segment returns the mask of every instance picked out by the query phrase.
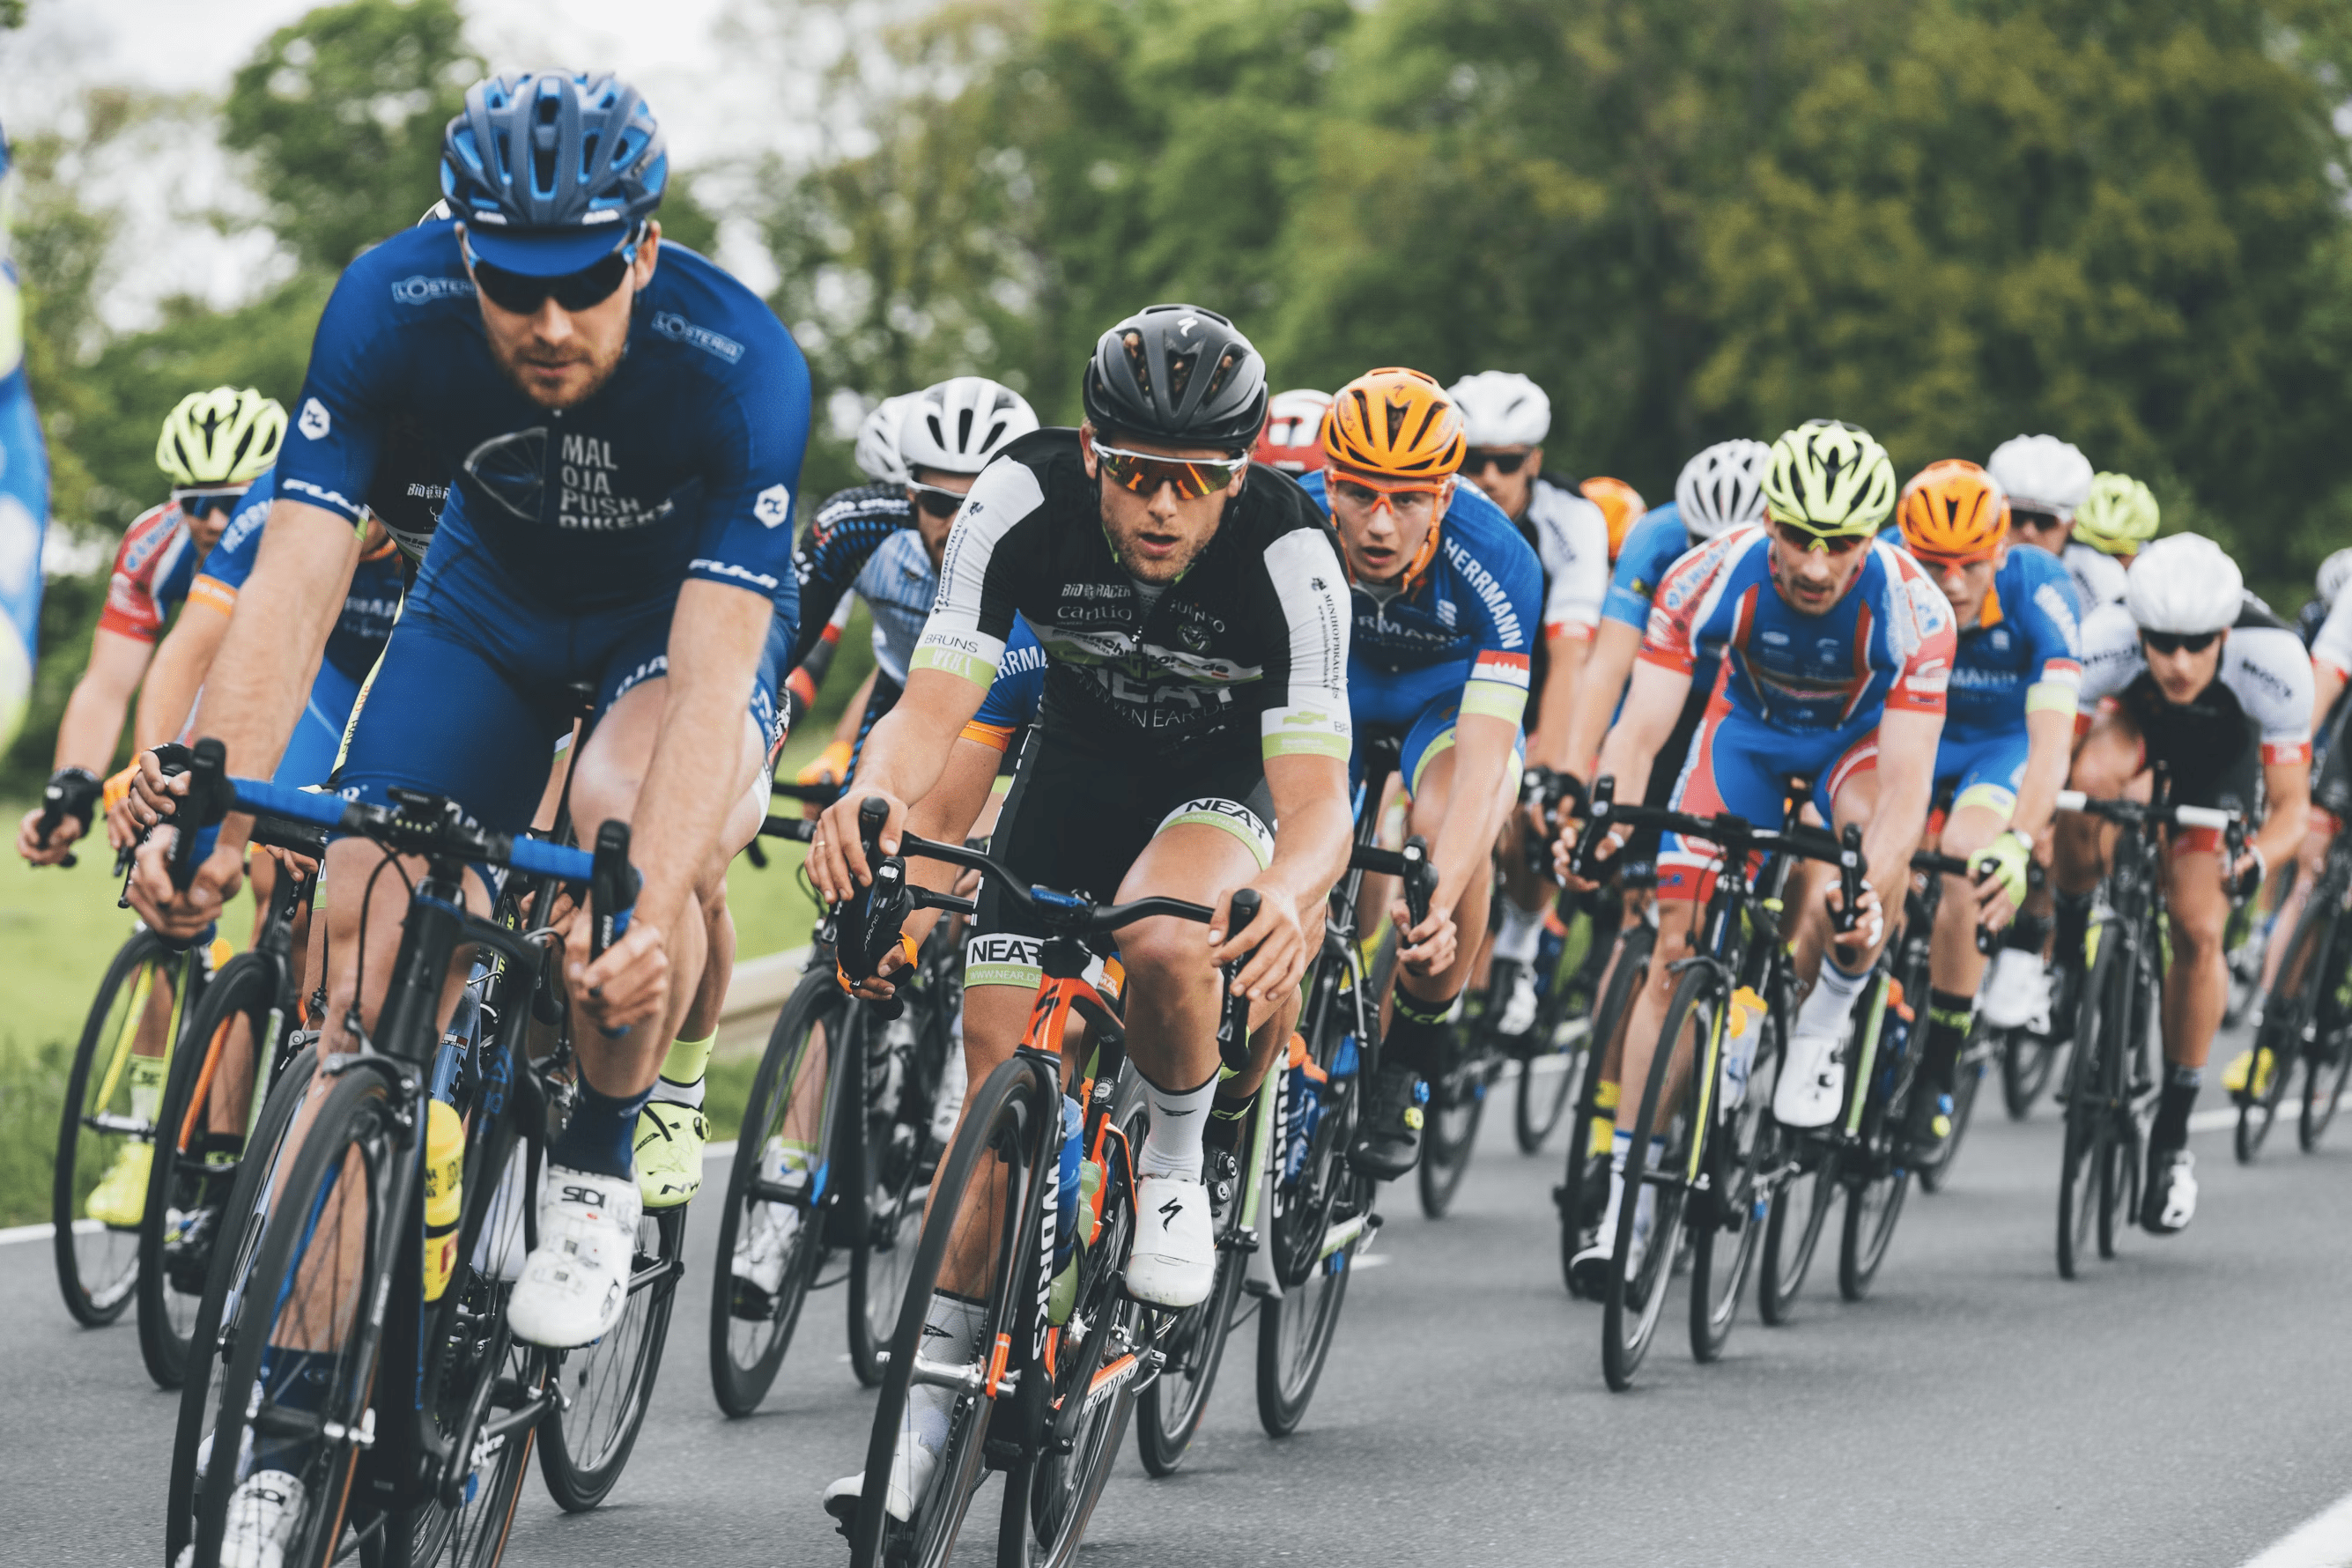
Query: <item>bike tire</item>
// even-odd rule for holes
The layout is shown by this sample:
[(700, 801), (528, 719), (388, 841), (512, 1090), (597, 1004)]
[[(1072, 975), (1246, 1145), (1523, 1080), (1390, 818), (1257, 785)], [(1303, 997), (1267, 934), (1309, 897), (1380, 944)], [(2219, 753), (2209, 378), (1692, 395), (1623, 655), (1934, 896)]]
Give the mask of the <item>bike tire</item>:
[(2096, 1189), (2114, 1131), (2106, 1100), (2109, 1082), (2119, 1080), (2129, 1010), (2126, 976), (2118, 984), (2124, 942), (2110, 931), (2098, 942), (2097, 954), (2084, 983), (2074, 1034), (2076, 1047), (2069, 1060), (2058, 1211), (2057, 1258), (2062, 1279), (2075, 1279), (2090, 1245), (2099, 1204)]
[[(1563, 1115), (1581, 1076), (1577, 1070), (1584, 1059), (1579, 1048), (1591, 1035), (1589, 1020), (1571, 1016), (1571, 989), (1561, 973), (1554, 973), (1539, 1005), (1535, 1033), (1543, 1048), (1519, 1060), (1514, 1093), (1514, 1137), (1522, 1154), (1538, 1154)], [(1559, 1072), (1538, 1074), (1538, 1064), (1559, 1058)]]
[(1987, 1069), (1986, 1059), (1993, 1047), (1979, 1019), (1958, 1059), (1953, 1092), (1952, 1131), (1937, 1160), (1918, 1165), (1916, 1172), (1919, 1186), (1929, 1194), (1942, 1192), (1969, 1125)]
[(639, 1434), (656, 1386), (679, 1275), (683, 1272), (686, 1205), (644, 1214), (641, 1217), (628, 1304), (613, 1330), (592, 1345), (562, 1353), (558, 1378), (571, 1398), (541, 1422), (541, 1472), (549, 1495), (567, 1512), (587, 1511), (600, 1505), (617, 1483)]
[(1483, 1054), (1484, 1046), (1465, 1043), (1465, 1060), (1447, 1071), (1432, 1086), (1429, 1110), (1416, 1176), (1419, 1201), (1425, 1218), (1443, 1219), (1449, 1214), (1475, 1151), (1489, 1086), (1486, 1076), (1494, 1059)]
[(1694, 1223), (1689, 1287), (1691, 1342), (1694, 1360), (1703, 1365), (1719, 1360), (1737, 1319), (1739, 1303), (1765, 1231), (1763, 1194), (1776, 1143), (1768, 1110), (1784, 1055), (1778, 1020), (1768, 1014), (1749, 1069), (1746, 1098), (1711, 1142), (1709, 1158), (1713, 1223)]
[(2020, 1029), (2003, 1031), (2000, 1051), (2004, 1107), (2011, 1121), (2028, 1120), (2033, 1108), (2054, 1075), (2059, 1050), (2058, 1041)]
[(2256, 1064), (2267, 1049), (2272, 1058), (2271, 1079), (2259, 1097), (2249, 1090), (2237, 1096), (2238, 1116), (2233, 1134), (2233, 1151), (2238, 1163), (2252, 1163), (2265, 1142), (2291, 1080), (2305, 1054), (2306, 1036), (2316, 1017), (2315, 999), (2321, 995), (2329, 977), (2324, 972), (2337, 913), (2316, 899), (2307, 900), (2298, 917), (2285, 953), (2276, 972), (2279, 977), (2265, 1003), (2263, 1020), (2256, 1033), (2253, 1049)]
[(2315, 1152), (2338, 1110), (2352, 1067), (2352, 1039), (2334, 987), (2341, 984), (2340, 973), (2347, 959), (2340, 926), (2328, 953), (2330, 973), (2324, 976), (2317, 1013), (2317, 1030), (2306, 1054), (2306, 1071), (2298, 1123), (2298, 1145), (2305, 1154)]
[[(1149, 1475), (1160, 1479), (1177, 1472), (1205, 1415), (1223, 1360), (1244, 1281), (1246, 1261), (1237, 1247), (1244, 1174), (1235, 1173), (1224, 1200), (1214, 1212), (1218, 1252), (1212, 1290), (1205, 1302), (1182, 1313), (1160, 1341), (1165, 1360), (1160, 1372), (1138, 1393), (1135, 1424), (1139, 1458)], [(1245, 1122), (1243, 1134), (1244, 1149), (1255, 1125)]]
[(932, 1209), (940, 1222), (924, 1226), (878, 1393), (863, 1474), (884, 1484), (866, 1486), (847, 1528), (853, 1568), (939, 1568), (952, 1553), (983, 1471), (985, 1439), (994, 1401), (969, 1393), (955, 1397), (938, 1468), (910, 1521), (890, 1527), (884, 1502), (898, 1436), (905, 1421), (913, 1370), (933, 1295), (967, 1195), (982, 1159), (1006, 1153), (1015, 1160), (1015, 1179), (1004, 1182), (996, 1288), (992, 1293), (981, 1342), (990, 1346), (1013, 1319), (1012, 1289), (1026, 1286), (1030, 1275), (1003, 1267), (1040, 1173), (1036, 1170), (1038, 1127), (1047, 1116), (1059, 1127), (1059, 1088), (1017, 1055), (1001, 1065), (970, 1092), (961, 1124), (936, 1179)]
[[(847, 1007), (832, 973), (819, 966), (802, 976), (772, 1029), (746, 1110), (730, 1168), (715, 1251), (709, 1349), (713, 1394), (721, 1411), (730, 1416), (749, 1416), (766, 1398), (792, 1342), (808, 1290), (825, 1255), (821, 1213), (805, 1209), (794, 1232), (777, 1290), (759, 1317), (739, 1317), (733, 1263), (746, 1226), (755, 1221), (753, 1184), (760, 1180), (763, 1151), (790, 1114), (793, 1085), (798, 1080), (804, 1048), (840, 1038)], [(820, 1149), (830, 1149), (830, 1096), (816, 1142)], [(830, 1079), (831, 1058), (815, 1085), (821, 1088)]]
[(1595, 1157), (1587, 1152), (1587, 1137), (1596, 1112), (1594, 1101), (1601, 1069), (1628, 1026), (1634, 1000), (1646, 980), (1655, 934), (1644, 922), (1622, 934), (1620, 952), (1594, 1016), (1594, 1028), (1588, 1039), (1585, 1068), (1578, 1097), (1577, 1125), (1570, 1142), (1563, 1180), (1553, 1194), (1560, 1226), (1559, 1258), (1563, 1282), (1571, 1298), (1579, 1295), (1571, 1266), (1574, 1256), (1586, 1245), (1586, 1218), (1599, 1219), (1592, 1185), (1600, 1182), (1600, 1202), (1606, 1202), (1607, 1153)]
[[(224, 1203), (243, 1152), (243, 1138), (194, 1131), (206, 1112), (194, 1099), (209, 1084), (238, 1019), (245, 1021), (257, 1068), (276, 1055), (277, 1042), (263, 1038), (279, 984), (270, 959), (248, 952), (232, 958), (205, 987), (180, 1033), (186, 1048), (175, 1050), (160, 1112), (145, 1208), (140, 1231), (139, 1340), (145, 1368), (160, 1388), (177, 1389), (186, 1375), (190, 1340), (202, 1290), (188, 1291), (167, 1263), (167, 1247), (178, 1240), (174, 1216), (198, 1215), (205, 1206)], [(226, 1169), (207, 1163), (207, 1153), (231, 1154)]]
[(80, 1228), (83, 1209), (90, 1193), (115, 1160), (126, 1156), (133, 1142), (153, 1141), (153, 1121), (111, 1132), (90, 1124), (103, 1114), (129, 1122), (129, 1089), (124, 1078), (138, 1022), (158, 981), (179, 984), (171, 978), (181, 963), (152, 932), (141, 929), (118, 950), (100, 984), (78, 1042), (61, 1108), (51, 1194), (54, 1268), (68, 1314), (85, 1327), (104, 1327), (119, 1320), (134, 1300), (141, 1251), (135, 1231), (101, 1226)]
[[(863, 1230), (851, 1242), (846, 1321), (851, 1368), (862, 1386), (877, 1387), (919, 1234), (928, 1194), (925, 1152), (930, 1117), (929, 1096), (910, 1108), (906, 1100), (918, 1068), (913, 1057), (920, 1040), (893, 1048), (880, 1029), (864, 1030), (866, 1046), (851, 1058), (867, 1063), (867, 1092), (861, 1100), (864, 1119), (862, 1187)], [(881, 1081), (891, 1092), (877, 1098), (868, 1052), (878, 1047), (898, 1052), (896, 1075), (886, 1072)]]
[(1794, 1305), (1803, 1288), (1826, 1226), (1827, 1215), (1840, 1190), (1835, 1152), (1783, 1129), (1778, 1132), (1780, 1161), (1786, 1173), (1772, 1187), (1758, 1271), (1759, 1317), (1769, 1326), (1782, 1326), (1791, 1320)]
[(1608, 1386), (1616, 1393), (1629, 1390), (1662, 1319), (1674, 1271), (1679, 1259), (1688, 1190), (1681, 1184), (1659, 1184), (1645, 1255), (1638, 1270), (1629, 1267), (1654, 1138), (1664, 1136), (1666, 1146), (1660, 1173), (1688, 1170), (1691, 1155), (1689, 1140), (1705, 1137), (1704, 1126), (1686, 1115), (1676, 1119), (1667, 1107), (1672, 1065), (1686, 1025), (1696, 1027), (1694, 1060), (1701, 1072), (1710, 1067), (1708, 1045), (1713, 1016), (1701, 1011), (1710, 1003), (1718, 1008), (1728, 996), (1727, 984), (1719, 972), (1703, 964), (1684, 973), (1666, 1008), (1651, 1065), (1628, 1157), (1610, 1268), (1602, 1294), (1602, 1369)]

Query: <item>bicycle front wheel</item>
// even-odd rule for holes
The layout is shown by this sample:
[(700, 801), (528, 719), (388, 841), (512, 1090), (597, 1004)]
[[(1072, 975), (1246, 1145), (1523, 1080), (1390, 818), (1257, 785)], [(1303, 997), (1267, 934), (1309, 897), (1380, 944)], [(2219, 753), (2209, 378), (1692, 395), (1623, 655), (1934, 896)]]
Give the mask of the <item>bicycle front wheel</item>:
[[(1602, 1363), (1605, 1380), (1613, 1392), (1629, 1389), (1663, 1315), (1680, 1247), (1689, 1189), (1685, 1174), (1696, 1167), (1692, 1141), (1705, 1136), (1703, 1121), (1676, 1113), (1674, 1066), (1686, 1035), (1694, 1040), (1701, 1074), (1713, 1068), (1711, 1041), (1727, 992), (1719, 972), (1701, 965), (1686, 972), (1675, 987), (1658, 1037), (1626, 1165), (1611, 1265), (1603, 1292)], [(1653, 1161), (1654, 1142), (1663, 1144), (1663, 1157)]]
[(1494, 1059), (1489, 1054), (1482, 1021), (1470, 1021), (1455, 1035), (1464, 1059), (1431, 1082), (1428, 1113), (1417, 1173), (1417, 1186), (1423, 1212), (1430, 1219), (1443, 1219), (1450, 1211), (1473, 1155), (1483, 1116)]
[(1208, 1182), (1218, 1247), (1215, 1275), (1208, 1300), (1182, 1312), (1160, 1339), (1163, 1360), (1161, 1371), (1139, 1392), (1136, 1422), (1139, 1458), (1149, 1475), (1165, 1478), (1179, 1468), (1202, 1418), (1223, 1357), (1229, 1329), (1244, 1280), (1244, 1256), (1236, 1248), (1241, 1207), (1240, 1177), (1231, 1156), (1213, 1148), (1209, 1152)]
[(1694, 1218), (1690, 1290), (1690, 1330), (1694, 1360), (1703, 1364), (1719, 1359), (1736, 1319), (1742, 1291), (1766, 1228), (1764, 1194), (1769, 1191), (1777, 1148), (1766, 1109), (1771, 1101), (1783, 1056), (1779, 1021), (1767, 1014), (1740, 1105), (1720, 1119), (1708, 1151), (1709, 1192), (1705, 1222)]
[(600, 1506), (618, 1480), (641, 1428), (657, 1378), (678, 1277), (684, 1270), (685, 1205), (646, 1214), (640, 1218), (627, 1304), (614, 1329), (593, 1344), (563, 1353), (558, 1380), (571, 1400), (543, 1421), (541, 1474), (550, 1494), (564, 1511), (583, 1511)]
[(932, 1109), (912, 1055), (919, 1048), (916, 1038), (892, 1039), (885, 1030), (868, 1026), (865, 1049), (852, 1054), (864, 1062), (861, 1191), (862, 1227), (851, 1243), (847, 1321), (852, 1368), (862, 1386), (878, 1386), (889, 1338), (898, 1316), (921, 1227), (934, 1162), (925, 1159)]
[[(90, 1328), (116, 1321), (133, 1300), (139, 1260), (136, 1205), (147, 1189), (143, 1162), (151, 1160), (160, 1107), (163, 1058), (176, 1026), (180, 962), (152, 933), (141, 929), (129, 939), (110, 963), (86, 1019), (69, 1074), (57, 1142), (52, 1194), (53, 1251), (56, 1273), (66, 1307), (76, 1321)], [(100, 1184), (121, 1187), (135, 1206), (131, 1214), (100, 1199), (104, 1218), (88, 1213)]]
[(1759, 1314), (1766, 1325), (1779, 1326), (1789, 1322), (1825, 1228), (1827, 1216), (1839, 1190), (1838, 1158), (1832, 1150), (1786, 1130), (1776, 1130), (1778, 1178), (1769, 1184), (1769, 1207), (1759, 1271)]
[[(1573, 1016), (1571, 988), (1563, 973), (1552, 973), (1538, 1009), (1534, 1051), (1519, 1061), (1515, 1097), (1514, 1134), (1519, 1148), (1524, 1154), (1536, 1155), (1557, 1126), (1579, 1082), (1580, 1048), (1592, 1033), (1589, 1018)], [(1568, 958), (1564, 948), (1560, 966), (1565, 969)]]
[(1916, 1171), (1920, 1186), (1930, 1194), (1942, 1191), (1971, 1121), (1973, 1111), (1994, 1046), (1980, 1018), (1975, 1024), (1957, 1064), (1953, 1094), (1952, 1130), (1941, 1152), (1934, 1161), (1921, 1163)]
[(1587, 1043), (1586, 1066), (1578, 1097), (1577, 1123), (1569, 1142), (1563, 1182), (1553, 1193), (1560, 1226), (1559, 1261), (1566, 1288), (1572, 1297), (1580, 1295), (1571, 1267), (1573, 1258), (1591, 1240), (1604, 1204), (1609, 1173), (1609, 1151), (1605, 1142), (1596, 1150), (1589, 1144), (1594, 1121), (1602, 1114), (1596, 1103), (1601, 1075), (1612, 1052), (1621, 1050), (1634, 999), (1646, 981), (1654, 932), (1644, 923), (1622, 934), (1619, 953), (1594, 1016), (1594, 1026)]
[(2092, 1241), (2094, 1226), (2102, 1208), (2102, 1173), (2109, 1170), (2116, 1118), (2112, 1099), (2120, 1089), (2127, 1042), (2130, 982), (2120, 932), (2111, 930), (2101, 933), (2096, 957), (2084, 981), (2074, 1036), (2076, 1047), (2069, 1063), (2058, 1213), (2057, 1252), (2061, 1278), (2074, 1279)]
[[(1286, 1436), (1297, 1428), (1311, 1400), (1334, 1337), (1352, 1265), (1370, 1227), (1376, 1183), (1356, 1172), (1345, 1154), (1353, 1136), (1362, 1077), (1330, 1077), (1321, 1110), (1294, 1177), (1272, 1180), (1272, 1201), (1260, 1242), (1267, 1248), (1280, 1294), (1260, 1303), (1255, 1394), (1261, 1426), (1270, 1437)], [(1345, 1026), (1335, 1016), (1326, 1019), (1312, 1045), (1312, 1060), (1329, 1073), (1343, 1044)], [(1291, 1074), (1269, 1081), (1289, 1095)], [(1295, 1106), (1280, 1125), (1298, 1126)]]
[(2336, 919), (2336, 912), (2316, 899), (2308, 901), (2299, 915), (2258, 1029), (2246, 1088), (2234, 1096), (2239, 1110), (2232, 1145), (2239, 1163), (2250, 1163), (2263, 1147), (2304, 1053), (2318, 1011), (2315, 1004), (2330, 977), (2323, 973)]

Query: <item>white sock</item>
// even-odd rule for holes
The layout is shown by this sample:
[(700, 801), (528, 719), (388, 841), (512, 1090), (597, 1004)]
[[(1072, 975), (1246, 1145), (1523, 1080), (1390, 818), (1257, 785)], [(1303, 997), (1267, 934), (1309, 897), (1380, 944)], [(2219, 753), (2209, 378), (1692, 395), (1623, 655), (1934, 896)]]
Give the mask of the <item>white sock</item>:
[(1802, 1005), (1792, 1034), (1841, 1034), (1854, 1004), (1873, 972), (1867, 968), (1859, 974), (1849, 974), (1825, 958), (1815, 987)]
[(1171, 1091), (1145, 1080), (1151, 1119), (1147, 1136), (1135, 1162), (1138, 1180), (1157, 1176), (1173, 1176), (1187, 1180), (1200, 1180), (1202, 1157), (1202, 1133), (1217, 1081), (1214, 1077), (1191, 1090)]
[[(986, 1315), (986, 1304), (935, 1292), (926, 1316), (924, 1334), (918, 1352), (924, 1359), (949, 1366), (965, 1366), (977, 1360)], [(899, 1436), (902, 1444), (910, 1436), (917, 1444), (936, 1453), (944, 1447), (956, 1391), (927, 1384), (917, 1384), (908, 1390), (906, 1422)]]
[(1537, 952), (1542, 929), (1543, 910), (1523, 910), (1509, 896), (1501, 900), (1492, 952), (1496, 958), (1511, 960), (1524, 964), (1531, 963)]

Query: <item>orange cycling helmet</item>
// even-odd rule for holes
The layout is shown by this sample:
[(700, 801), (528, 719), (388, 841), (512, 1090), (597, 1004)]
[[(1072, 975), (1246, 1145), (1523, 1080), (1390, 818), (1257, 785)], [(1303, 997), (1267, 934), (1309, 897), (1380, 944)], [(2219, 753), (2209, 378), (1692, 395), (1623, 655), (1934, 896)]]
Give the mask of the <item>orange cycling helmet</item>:
[(1323, 417), (1320, 440), (1330, 464), (1370, 475), (1402, 479), (1426, 479), (1433, 485), (1457, 471), (1466, 451), (1463, 418), (1435, 379), (1417, 370), (1392, 367), (1371, 370), (1345, 385)]
[(1962, 459), (1946, 459), (1927, 465), (1905, 486), (1895, 510), (1904, 542), (1916, 554), (1950, 560), (1976, 560), (1992, 555), (2007, 537), (2011, 504), (2000, 484), (1979, 464)]
[(1628, 482), (1604, 476), (1583, 480), (1580, 487), (1580, 492), (1601, 510), (1607, 524), (1610, 560), (1615, 562), (1633, 526), (1648, 510), (1643, 497)]

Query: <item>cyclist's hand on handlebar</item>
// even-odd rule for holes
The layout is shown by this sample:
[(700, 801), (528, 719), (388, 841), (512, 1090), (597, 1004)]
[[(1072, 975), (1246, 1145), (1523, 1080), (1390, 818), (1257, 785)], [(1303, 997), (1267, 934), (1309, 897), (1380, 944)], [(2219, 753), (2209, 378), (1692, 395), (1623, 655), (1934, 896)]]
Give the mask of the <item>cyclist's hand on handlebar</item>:
[[(1582, 819), (1563, 818), (1560, 836), (1554, 843), (1554, 868), (1565, 887), (1579, 892), (1591, 891), (1599, 885), (1595, 880), (1573, 874), (1570, 864), (1577, 844), (1584, 826)], [(1596, 859), (1605, 861), (1619, 856), (1631, 835), (1631, 829), (1620, 823), (1612, 826), (1596, 847)]]
[(565, 935), (565, 971), (574, 1007), (592, 1023), (610, 1035), (659, 1020), (667, 1005), (671, 977), (663, 931), (642, 918), (633, 919), (627, 931), (592, 962), (587, 958), (592, 946), (591, 910), (584, 907), (574, 911)]
[(83, 827), (79, 819), (70, 816), (61, 816), (50, 826), (46, 847), (40, 842), (38, 829), (44, 808), (37, 805), (26, 813), (21, 820), (16, 847), (21, 857), (33, 866), (57, 865), (64, 860), (72, 844), (82, 836)]
[(1208, 928), (1212, 962), (1223, 964), (1251, 954), (1236, 977), (1232, 994), (1259, 1000), (1281, 995), (1297, 987), (1311, 954), (1297, 900), (1286, 888), (1265, 874), (1245, 885), (1257, 890), (1261, 900), (1257, 916), (1239, 931), (1226, 931), (1234, 889), (1221, 889), (1209, 903), (1216, 912)]
[(1840, 932), (1836, 928), (1836, 918), (1842, 908), (1842, 890), (1832, 879), (1825, 889), (1825, 905), (1832, 917), (1832, 942), (1854, 963), (1876, 951), (1883, 943), (1885, 929), (1884, 908), (1876, 889), (1864, 881), (1856, 908), (1857, 921), (1852, 931)]
[(2257, 847), (2249, 840), (2231, 866), (2225, 879), (2225, 885), (2232, 900), (2240, 901), (2252, 898), (2260, 889), (2267, 875), (2266, 860)]
[(2026, 896), (2033, 874), (2032, 852), (2025, 840), (2013, 831), (2004, 831), (1972, 858), (1975, 866), (1974, 889), (1979, 926), (1997, 931), (2010, 923)]
[(133, 760), (134, 771), (123, 805), (134, 832), (142, 832), (170, 816), (189, 786), (184, 773), (165, 776), (155, 751), (150, 750), (141, 752)]
[(163, 936), (178, 941), (191, 941), (219, 918), (226, 902), (238, 893), (244, 879), (244, 847), (223, 839), (195, 868), (188, 889), (179, 889), (173, 884), (170, 863), (178, 830), (168, 828), (150, 835), (138, 851), (127, 893), (131, 907), (146, 923)]
[(1410, 911), (1401, 899), (1391, 903), (1390, 915), (1398, 931), (1400, 943), (1399, 963), (1412, 973), (1423, 976), (1437, 973), (1450, 966), (1457, 952), (1457, 929), (1451, 910), (1433, 908), (1427, 919), (1416, 926), (1412, 924)]
[(902, 932), (899, 941), (884, 952), (877, 962), (876, 973), (861, 982), (851, 984), (846, 973), (836, 965), (836, 979), (847, 994), (860, 1000), (877, 1003), (889, 1001), (896, 994), (896, 984), (891, 977), (911, 969), (916, 962), (910, 939)]
[(878, 838), (884, 855), (895, 852), (908, 808), (906, 803), (887, 794), (860, 785), (824, 809), (813, 836), (806, 863), (811, 880), (830, 903), (837, 904), (852, 897), (872, 881), (872, 868), (865, 855), (858, 817), (860, 806), (866, 799), (881, 799), (888, 806), (888, 815)]

